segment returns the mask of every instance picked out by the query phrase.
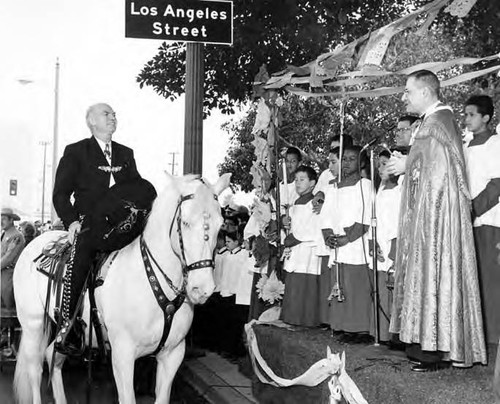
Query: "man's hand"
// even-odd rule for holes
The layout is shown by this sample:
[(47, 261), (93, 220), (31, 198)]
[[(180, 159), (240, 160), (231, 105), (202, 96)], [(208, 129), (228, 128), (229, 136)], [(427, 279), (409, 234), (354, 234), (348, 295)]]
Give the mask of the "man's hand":
[(318, 195), (315, 195), (312, 201), (312, 209), (313, 213), (318, 214), (320, 213), (324, 203), (324, 199), (323, 199), (322, 195), (316, 194)]
[(81, 229), (81, 223), (77, 221), (75, 221), (69, 226), (68, 230), (69, 234), (68, 235), (69, 242), (73, 245), (75, 240), (76, 235), (80, 233)]
[(404, 155), (397, 151), (396, 151), (394, 152), (393, 152), (391, 157), (387, 163), (385, 167), (387, 173), (391, 175), (399, 175), (404, 174), (404, 173), (406, 169), (406, 164), (407, 156)]

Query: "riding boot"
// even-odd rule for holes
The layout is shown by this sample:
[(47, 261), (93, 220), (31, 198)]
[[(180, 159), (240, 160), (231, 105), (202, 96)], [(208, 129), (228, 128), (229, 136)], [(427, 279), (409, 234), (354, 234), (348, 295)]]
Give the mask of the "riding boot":
[(66, 272), (64, 284), (62, 304), (61, 317), (58, 321), (58, 330), (55, 341), (55, 348), (57, 352), (67, 355), (78, 355), (82, 354), (85, 348), (84, 332), (84, 323), (81, 318), (80, 309), (86, 281), (90, 269), (94, 251), (91, 244), (89, 232), (78, 235), (75, 241)]

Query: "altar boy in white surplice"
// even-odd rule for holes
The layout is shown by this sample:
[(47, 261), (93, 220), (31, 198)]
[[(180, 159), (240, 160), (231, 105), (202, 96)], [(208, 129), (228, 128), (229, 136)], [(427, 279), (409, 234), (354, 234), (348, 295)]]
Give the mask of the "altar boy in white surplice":
[(289, 228), (289, 232), (284, 241), (284, 246), (289, 248), (289, 254), (284, 263), (284, 268), (287, 273), (285, 281), (285, 292), (282, 310), (282, 320), (291, 324), (305, 326), (316, 326), (320, 324), (319, 313), (320, 261), (316, 251), (317, 232), (319, 232), (318, 217), (312, 210), (313, 191), (317, 178), (317, 173), (309, 166), (300, 166), (295, 172), (295, 185), (298, 197), (290, 210), (290, 218), (283, 220), (284, 227)]
[(500, 151), (500, 136), (489, 129), (489, 124), (494, 113), (493, 101), (489, 96), (483, 95), (469, 97), (466, 103), (465, 110), (465, 120), (467, 128), (473, 135), (465, 144), (464, 151), (473, 208), (473, 227), (478, 267), (485, 333), (487, 344), (498, 344), (500, 336), (500, 322), (498, 318), (498, 308), (500, 304), (500, 214), (500, 165), (499, 161)]

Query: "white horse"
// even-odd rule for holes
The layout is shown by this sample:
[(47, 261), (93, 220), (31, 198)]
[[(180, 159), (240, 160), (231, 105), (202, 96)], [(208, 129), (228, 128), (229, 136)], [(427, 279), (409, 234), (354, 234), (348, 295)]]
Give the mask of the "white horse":
[[(213, 187), (195, 175), (176, 178), (168, 176), (168, 183), (165, 191), (157, 197), (142, 236), (151, 254), (152, 267), (162, 289), (169, 300), (176, 298), (175, 290), (184, 291), (186, 298), (174, 316), (170, 332), (163, 348), (157, 355), (156, 403), (169, 403), (172, 381), (184, 357), (185, 349), (185, 337), (192, 323), (194, 304), (203, 304), (214, 291), (213, 268), (208, 266), (213, 257), (218, 232), (222, 222), (220, 207), (215, 197), (229, 185), (230, 174), (224, 174)], [(133, 387), (134, 361), (138, 358), (154, 352), (162, 337), (164, 325), (164, 315), (154, 295), (146, 274), (139, 237), (106, 262), (108, 268), (104, 284), (95, 290), (96, 303), (112, 349), (112, 366), (120, 404), (136, 403)], [(39, 255), (46, 244), (58, 238), (63, 232), (43, 233), (25, 248), (19, 259), (14, 272), (14, 287), (18, 317), (22, 327), (22, 336), (15, 369), (14, 388), (17, 401), (22, 404), (41, 403), (40, 388), (44, 355), (49, 364), (54, 357), (54, 364), (51, 383), (56, 404), (66, 403), (61, 370), (65, 359), (63, 355), (57, 353), (53, 357), (53, 344), (43, 326), (48, 277), (36, 270), (33, 260)], [(86, 299), (83, 319), (88, 320), (89, 307)], [(48, 312), (53, 319), (53, 302)], [(173, 288), (167, 284), (166, 277), (170, 280)], [(160, 267), (166, 276), (160, 276)]]

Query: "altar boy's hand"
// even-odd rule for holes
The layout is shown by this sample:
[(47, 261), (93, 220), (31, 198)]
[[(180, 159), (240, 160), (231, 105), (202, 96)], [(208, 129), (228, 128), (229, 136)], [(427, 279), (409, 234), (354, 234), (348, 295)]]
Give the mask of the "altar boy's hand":
[(324, 203), (324, 200), (322, 196), (318, 195), (317, 195), (313, 198), (312, 203), (312, 209), (313, 213), (318, 214), (320, 213)]
[(338, 247), (342, 247), (348, 244), (349, 242), (349, 241), (346, 235), (341, 235), (343, 236), (335, 236), (334, 241), (333, 243), (335, 248)]

